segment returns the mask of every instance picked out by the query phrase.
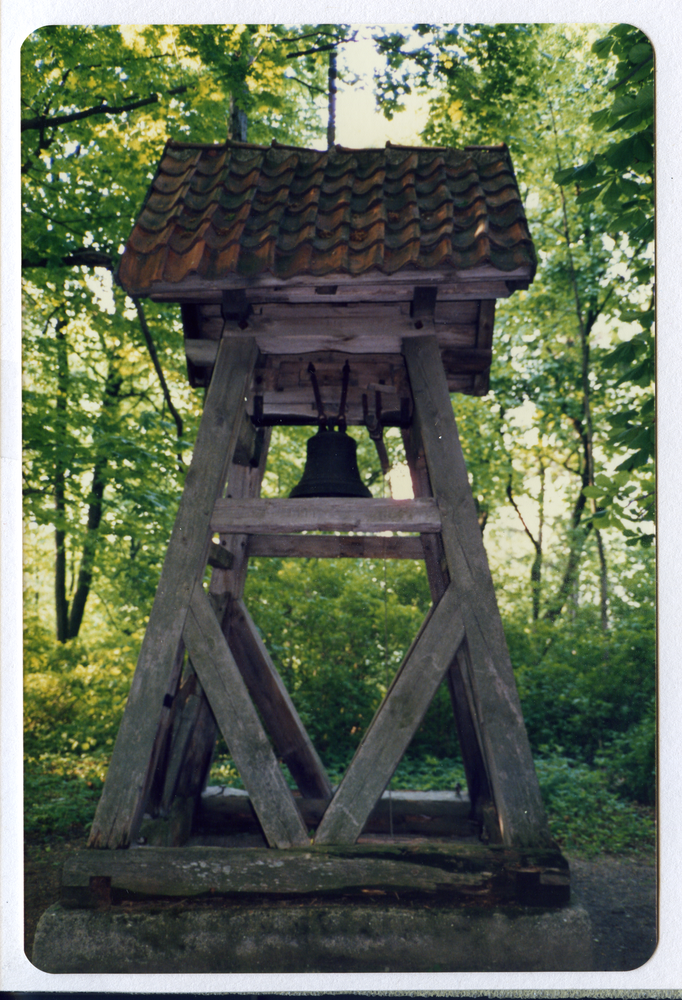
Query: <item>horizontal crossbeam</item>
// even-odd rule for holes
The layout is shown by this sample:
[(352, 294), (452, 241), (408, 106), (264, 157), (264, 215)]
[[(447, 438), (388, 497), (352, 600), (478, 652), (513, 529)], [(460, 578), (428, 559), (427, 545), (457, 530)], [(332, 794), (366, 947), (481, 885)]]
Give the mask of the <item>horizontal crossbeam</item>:
[(253, 535), (249, 537), (248, 550), (249, 557), (314, 558), (351, 558), (424, 560), (424, 554), (421, 539), (411, 536), (395, 536), (391, 537), (356, 535), (293, 535)]
[(210, 529), (219, 533), (264, 534), (282, 534), (312, 530), (374, 533), (388, 531), (436, 533), (440, 531), (441, 520), (437, 502), (432, 498), (406, 500), (325, 497), (315, 498), (238, 500), (234, 499), (220, 499), (215, 502)]

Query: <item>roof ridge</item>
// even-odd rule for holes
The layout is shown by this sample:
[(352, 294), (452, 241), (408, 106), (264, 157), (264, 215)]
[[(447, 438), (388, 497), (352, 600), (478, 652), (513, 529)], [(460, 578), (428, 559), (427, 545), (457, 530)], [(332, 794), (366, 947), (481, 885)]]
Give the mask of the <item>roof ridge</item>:
[(340, 153), (377, 152), (387, 149), (423, 151), (433, 152), (462, 151), (501, 151), (509, 149), (506, 143), (492, 144), (470, 144), (460, 147), (452, 145), (437, 145), (403, 144), (386, 141), (385, 146), (378, 146), (348, 147), (338, 143), (327, 150), (282, 143), (275, 139), (268, 145), (240, 141), (227, 138), (221, 142), (208, 143), (195, 141), (187, 142), (170, 138), (165, 145), (180, 148), (191, 148), (212, 149), (230, 147), (266, 151), (270, 149), (286, 149), (324, 154), (333, 150)]

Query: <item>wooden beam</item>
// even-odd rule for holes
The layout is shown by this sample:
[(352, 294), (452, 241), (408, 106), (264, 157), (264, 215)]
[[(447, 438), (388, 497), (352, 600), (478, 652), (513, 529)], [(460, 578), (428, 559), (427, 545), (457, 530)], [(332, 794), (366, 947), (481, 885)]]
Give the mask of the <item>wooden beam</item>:
[(464, 636), (464, 626), (458, 610), (458, 595), (451, 586), (438, 604), (421, 634), (409, 653), (368, 729), (339, 786), (319, 826), (315, 839), (315, 844), (352, 844), (358, 837), (413, 737)]
[(201, 709), (201, 696), (196, 693), (192, 693), (187, 698), (174, 724), (169, 760), (167, 766), (161, 803), (161, 813), (167, 813), (171, 806), (176, 790), (180, 773), (198, 721)]
[(536, 846), (551, 843), (551, 838), (529, 745), (491, 577), (437, 343), (433, 336), (420, 339), (405, 339), (403, 346), (415, 402), (415, 419), (423, 442), (432, 489), (442, 515), (442, 534), (451, 580), (464, 622), (471, 661), (471, 681), (479, 717), (487, 767), (505, 845)]
[[(465, 641), (461, 645), (447, 673), (447, 683), (466, 776), (473, 815), (480, 824), (485, 822), (488, 835), (495, 843), (499, 838), (499, 824), (495, 827), (491, 820), (492, 800), (483, 752), (483, 745), (476, 716), (476, 708), (468, 681), (468, 652)], [(426, 568), (432, 599), (435, 605), (439, 601), (449, 585), (450, 579), (441, 535), (424, 535), (419, 536), (423, 547)], [(403, 440), (415, 496), (432, 496), (432, 491), (421, 438), (418, 426), (414, 424), (403, 432)]]
[(228, 647), (208, 598), (199, 582), (194, 591), (183, 634), (189, 655), (258, 817), (269, 846), (283, 848), (309, 843), (306, 829), (262, 726), (234, 658)]
[[(273, 355), (335, 351), (353, 355), (375, 354), (394, 354), (399, 352), (402, 337), (422, 335), (424, 330), (435, 333), (442, 350), (447, 350), (454, 360), (459, 351), (474, 352), (463, 355), (470, 371), (485, 362), (485, 353), (478, 354), (475, 344), (476, 328), (472, 325), (449, 324), (426, 320), (419, 320), (422, 326), (411, 329), (409, 318), (400, 317), (397, 331), (392, 323), (380, 324), (364, 319), (342, 325), (327, 326), (323, 320), (309, 320), (310, 329), (303, 323), (292, 322), (291, 328), (272, 329), (248, 322), (260, 349), (264, 355)], [(192, 364), (202, 367), (212, 366), (220, 327), (216, 321), (215, 325), (209, 323), (203, 328), (204, 339), (185, 339), (185, 352)], [(234, 331), (227, 330), (225, 336), (238, 336)]]
[[(477, 825), (469, 820), (471, 804), (466, 793), (459, 794), (454, 791), (409, 791), (400, 789), (384, 793), (368, 817), (363, 833), (406, 834), (475, 836), (478, 831)], [(213, 786), (204, 791), (196, 816), (195, 836), (229, 836), (233, 831), (258, 833), (258, 825), (247, 793), (241, 789)], [(328, 805), (328, 800), (294, 797), (308, 829), (318, 825)]]
[[(480, 303), (480, 309), (476, 339), (476, 349), (492, 349), (496, 300), (491, 300), (485, 300)], [(490, 365), (474, 377), (474, 394), (485, 394), (488, 390)]]
[[(283, 279), (266, 272), (249, 278), (241, 274), (225, 274), (218, 281), (191, 274), (180, 282), (155, 281), (150, 293), (152, 299), (162, 301), (208, 301), (221, 302), (223, 288), (246, 288), (250, 301), (280, 301), (286, 296), (292, 297), (298, 292), (304, 295), (308, 301), (315, 301), (317, 287), (336, 287), (336, 294), (340, 300), (347, 294), (388, 301), (396, 294), (410, 300), (415, 280), (414, 269), (405, 268), (392, 274), (381, 274), (379, 280), (375, 271), (350, 276), (346, 273), (329, 273), (322, 278), (309, 275), (299, 275)], [(484, 264), (458, 272), (451, 267), (437, 268), (419, 272), (419, 285), (435, 284), (439, 289), (439, 296), (458, 298), (461, 285), (480, 284), (482, 295), (490, 283), (532, 280), (532, 268), (528, 265), (522, 265), (511, 271), (503, 271), (490, 264)]]
[(321, 498), (303, 498), (242, 500), (219, 499), (215, 502), (211, 522), (211, 530), (223, 533), (266, 534), (284, 534), (296, 531), (382, 532), (387, 531), (416, 532), (436, 532), (440, 530), (440, 515), (434, 499), (406, 500), (325, 497)]
[(239, 601), (232, 604), (229, 626), (229, 645), (244, 681), (270, 735), (279, 756), (288, 767), (302, 794), (311, 798), (330, 800), (332, 793), (332, 787), (324, 767), (306, 731), (295, 707), (243, 602)]
[(248, 557), (313, 558), (344, 558), (399, 559), (422, 560), (424, 555), (420, 538), (409, 536), (396, 536), (390, 537), (354, 535), (253, 535), (249, 536), (248, 549)]
[(174, 696), (175, 687), (169, 692), (185, 620), (195, 582), (203, 576), (210, 543), (210, 519), (214, 503), (222, 490), (239, 434), (246, 396), (257, 357), (257, 348), (251, 337), (221, 342), (178, 512), (165, 559), (122, 722), (117, 737), (103, 792), (91, 830), (89, 845), (93, 847), (114, 848), (128, 846), (141, 819), (154, 765), (153, 755), (158, 727), (166, 703)]
[(189, 801), (197, 802), (206, 783), (215, 746), (217, 734), (217, 725), (208, 701), (190, 661), (188, 661), (185, 678), (179, 695), (185, 700), (179, 705), (181, 721), (184, 722), (185, 708), (186, 704), (190, 714), (190, 736), (186, 744), (179, 749), (180, 764), (175, 780), (170, 772), (175, 749), (172, 745), (164, 792), (164, 799), (162, 803), (166, 810), (171, 810), (174, 795)]
[(109, 903), (132, 896), (168, 899), (265, 896), (273, 899), (291, 897), (343, 898), (350, 895), (367, 902), (367, 892), (375, 894), (375, 902), (386, 904), (396, 898), (426, 898), (432, 903), (455, 898), (466, 904), (560, 906), (570, 902), (570, 880), (568, 864), (558, 851), (500, 851), (476, 845), (423, 843), (414, 845), (376, 844), (341, 848), (312, 846), (283, 853), (269, 850), (193, 846), (182, 848), (141, 847), (129, 852), (71, 852), (63, 870), (62, 899), (73, 906), (94, 906), (97, 900), (91, 880), (108, 880)]

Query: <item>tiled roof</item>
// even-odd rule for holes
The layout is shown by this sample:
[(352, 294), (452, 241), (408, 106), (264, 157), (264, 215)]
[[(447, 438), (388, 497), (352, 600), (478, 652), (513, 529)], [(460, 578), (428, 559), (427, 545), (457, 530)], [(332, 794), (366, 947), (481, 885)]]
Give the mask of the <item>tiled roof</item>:
[(213, 282), (235, 275), (248, 279), (267, 274), (283, 279), (299, 276), (394, 274), (402, 270), (466, 270), (487, 265), (504, 272), (526, 267), (531, 278), (535, 269), (535, 256), (507, 147), (468, 147), (464, 149), (403, 147), (353, 150), (336, 146), (328, 151), (279, 146), (263, 147), (229, 142), (221, 145), (171, 143), (167, 144), (143, 209), (128, 241), (119, 268), (119, 281), (130, 294), (147, 294), (159, 283), (175, 285), (194, 275)]

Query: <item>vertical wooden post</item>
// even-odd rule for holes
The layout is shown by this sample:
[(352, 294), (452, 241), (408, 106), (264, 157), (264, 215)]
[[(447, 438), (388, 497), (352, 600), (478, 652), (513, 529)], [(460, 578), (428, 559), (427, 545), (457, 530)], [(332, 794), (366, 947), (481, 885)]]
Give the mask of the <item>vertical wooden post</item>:
[(210, 540), (210, 521), (214, 503), (221, 493), (238, 438), (247, 394), (258, 353), (253, 337), (240, 337), (221, 340), (191, 462), (124, 714), (115, 745), (102, 796), (97, 809), (89, 841), (91, 847), (114, 848), (127, 846), (136, 834), (155, 767), (154, 755), (160, 719), (172, 703), (178, 680), (172, 676), (195, 583), (201, 579), (205, 568)]
[(479, 527), (437, 341), (434, 336), (404, 339), (403, 345), (415, 406), (415, 420), (423, 443), (431, 486), (441, 512), (443, 541), (452, 587), (457, 589), (470, 657), (470, 680), (473, 698), (476, 705), (485, 760), (505, 845), (530, 846), (550, 845), (551, 838), (529, 745), (486, 555)]

